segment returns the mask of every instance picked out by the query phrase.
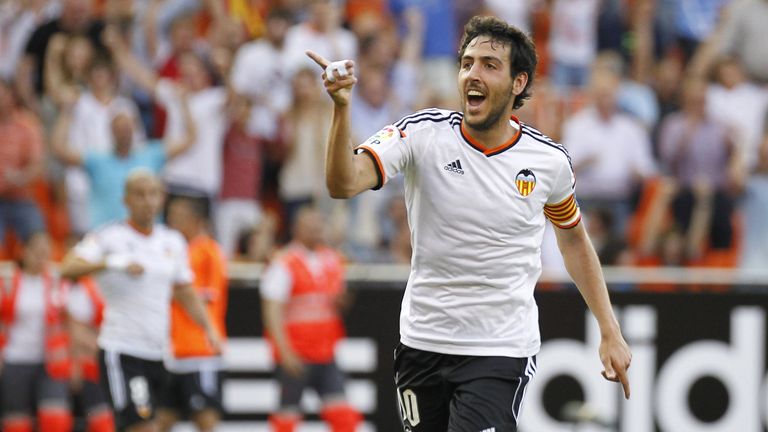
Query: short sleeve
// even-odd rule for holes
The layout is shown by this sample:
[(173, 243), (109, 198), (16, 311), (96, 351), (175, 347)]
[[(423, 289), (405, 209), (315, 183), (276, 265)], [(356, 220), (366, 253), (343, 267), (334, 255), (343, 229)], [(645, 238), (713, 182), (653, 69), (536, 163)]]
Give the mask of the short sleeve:
[(180, 239), (179, 244), (179, 252), (176, 256), (176, 261), (174, 264), (175, 270), (173, 278), (173, 283), (180, 285), (192, 284), (193, 280), (193, 273), (190, 266), (188, 255), (187, 243)]
[(559, 171), (556, 177), (550, 194), (544, 207), (545, 216), (558, 228), (565, 229), (575, 227), (581, 221), (581, 213), (575, 198), (575, 176), (569, 159), (566, 156), (557, 158), (561, 161)]
[(290, 273), (284, 264), (277, 260), (266, 269), (261, 279), (260, 290), (262, 297), (269, 300), (286, 303), (290, 296), (292, 282), (292, 278)]
[(166, 108), (175, 104), (178, 100), (178, 94), (173, 81), (166, 79), (160, 79), (157, 83), (155, 90), (155, 97), (159, 104)]
[(404, 131), (393, 125), (387, 125), (360, 145), (356, 147), (355, 153), (360, 153), (364, 152), (371, 156), (375, 163), (379, 179), (378, 185), (374, 189), (378, 189), (382, 186), (390, 179), (404, 170), (408, 166), (412, 159), (412, 154), (411, 147), (408, 142), (408, 138)]
[(67, 312), (72, 318), (78, 321), (87, 323), (93, 321), (94, 308), (89, 296), (83, 287), (75, 284), (70, 291), (67, 298)]
[(92, 263), (100, 262), (105, 258), (106, 250), (103, 243), (103, 233), (99, 232), (94, 232), (85, 235), (85, 237), (75, 246), (74, 251), (75, 256), (76, 256)]
[(167, 148), (161, 141), (155, 140), (151, 140), (143, 151), (145, 159), (143, 162), (147, 165), (148, 168), (155, 172), (160, 172), (167, 160)]

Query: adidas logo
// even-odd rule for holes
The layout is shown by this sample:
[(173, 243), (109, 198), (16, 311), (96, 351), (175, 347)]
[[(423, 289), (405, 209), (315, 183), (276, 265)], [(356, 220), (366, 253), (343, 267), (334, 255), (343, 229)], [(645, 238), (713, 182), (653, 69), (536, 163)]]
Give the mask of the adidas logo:
[(459, 159), (449, 163), (444, 166), (444, 170), (450, 171), (458, 174), (463, 175), (464, 173)]

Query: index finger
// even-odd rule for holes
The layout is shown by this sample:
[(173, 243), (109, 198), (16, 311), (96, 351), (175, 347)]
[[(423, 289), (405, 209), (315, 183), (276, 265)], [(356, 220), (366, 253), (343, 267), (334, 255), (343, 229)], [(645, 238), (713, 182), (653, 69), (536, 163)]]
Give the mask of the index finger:
[(305, 54), (321, 67), (324, 69), (331, 63), (323, 57), (316, 53), (310, 50), (306, 50)]
[(623, 388), (624, 394), (626, 399), (630, 399), (630, 386), (628, 377), (625, 369), (619, 368), (616, 373), (621, 384)]

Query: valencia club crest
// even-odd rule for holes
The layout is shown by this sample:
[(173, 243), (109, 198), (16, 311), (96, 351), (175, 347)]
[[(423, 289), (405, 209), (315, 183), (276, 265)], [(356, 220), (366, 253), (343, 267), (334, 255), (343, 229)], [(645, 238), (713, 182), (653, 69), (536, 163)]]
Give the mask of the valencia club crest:
[(534, 189), (536, 184), (536, 178), (533, 172), (529, 169), (524, 169), (519, 171), (517, 175), (515, 180), (515, 184), (520, 194), (524, 197), (528, 196)]

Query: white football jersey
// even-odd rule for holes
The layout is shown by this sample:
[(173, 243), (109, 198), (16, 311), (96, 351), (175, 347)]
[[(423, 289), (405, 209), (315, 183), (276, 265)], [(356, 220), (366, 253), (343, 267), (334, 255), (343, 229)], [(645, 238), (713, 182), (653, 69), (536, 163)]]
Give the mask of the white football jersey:
[(149, 235), (142, 234), (125, 221), (106, 225), (88, 234), (75, 248), (75, 255), (89, 262), (99, 262), (112, 255), (118, 255), (145, 268), (141, 276), (135, 277), (119, 270), (105, 270), (98, 275), (98, 282), (105, 301), (104, 317), (99, 337), (99, 346), (106, 351), (114, 351), (149, 360), (162, 360), (167, 352), (169, 333), (170, 305), (173, 285), (192, 283), (192, 272), (188, 263), (186, 243), (180, 233), (160, 224), (156, 224)]
[(413, 252), (410, 275), (402, 303), (400, 329), (402, 343), (413, 348), (440, 353), (461, 355), (526, 357), (536, 354), (540, 346), (538, 311), (533, 295), (534, 287), (541, 272), (540, 251), (546, 218), (563, 229), (576, 226), (581, 218), (574, 196), (574, 177), (568, 154), (563, 147), (513, 117), (510, 121), (518, 130), (510, 141), (492, 149), (485, 149), (474, 141), (462, 126), (462, 113), (431, 109), (418, 112), (384, 128), (356, 148), (372, 155), (383, 183), (401, 171), (405, 177), (405, 193)]

